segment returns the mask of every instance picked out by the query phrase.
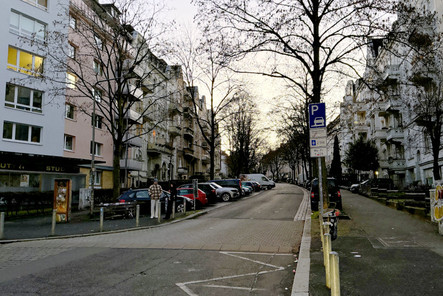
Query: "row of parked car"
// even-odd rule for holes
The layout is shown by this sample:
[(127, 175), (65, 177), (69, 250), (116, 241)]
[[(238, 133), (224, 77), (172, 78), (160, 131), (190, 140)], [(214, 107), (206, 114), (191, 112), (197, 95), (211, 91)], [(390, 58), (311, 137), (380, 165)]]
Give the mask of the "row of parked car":
[[(329, 198), (330, 206), (342, 210), (343, 205), (342, 200), (341, 192), (337, 182), (335, 178), (327, 177), (327, 187)], [(310, 191), (311, 209), (316, 212), (319, 208), (319, 182), (318, 177), (312, 180), (305, 183), (304, 186)]]
[(389, 178), (378, 178), (374, 179), (369, 179), (359, 183), (352, 184), (350, 188), (350, 191), (354, 193), (359, 193), (368, 196), (371, 194), (371, 189), (374, 188), (378, 189), (391, 190), (395, 188), (394, 185), (393, 180)]
[[(226, 180), (213, 180), (206, 182), (198, 183), (198, 196), (194, 200), (194, 191), (192, 183), (182, 184), (177, 187), (177, 197), (175, 207), (176, 207), (175, 212), (184, 212), (186, 206), (186, 209), (201, 208), (209, 204), (213, 204), (220, 201), (228, 202), (248, 195), (262, 189), (258, 182), (250, 181), (242, 181), (238, 179), (228, 179)], [(118, 199), (119, 204), (134, 203), (140, 205), (141, 214), (150, 213), (150, 201), (149, 188), (141, 188), (139, 189), (131, 189), (123, 193)], [(169, 199), (170, 193), (169, 191), (163, 190), (160, 200), (162, 204), (161, 208), (163, 212), (165, 208), (165, 200)]]

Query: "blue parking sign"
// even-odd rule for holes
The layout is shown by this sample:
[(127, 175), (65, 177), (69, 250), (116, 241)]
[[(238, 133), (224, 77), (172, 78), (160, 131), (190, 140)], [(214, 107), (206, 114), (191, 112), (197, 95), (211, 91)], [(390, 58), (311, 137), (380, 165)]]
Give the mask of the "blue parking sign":
[(325, 128), (326, 126), (326, 112), (325, 103), (317, 103), (313, 104), (309, 104), (308, 108), (309, 114), (309, 127), (312, 128)]

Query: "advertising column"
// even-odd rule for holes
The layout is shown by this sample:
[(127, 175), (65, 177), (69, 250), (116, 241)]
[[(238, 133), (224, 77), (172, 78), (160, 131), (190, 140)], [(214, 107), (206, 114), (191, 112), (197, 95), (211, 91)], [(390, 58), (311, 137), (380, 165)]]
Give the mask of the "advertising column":
[(72, 180), (68, 179), (54, 179), (54, 209), (56, 209), (56, 222), (68, 222), (70, 218), (71, 206), (72, 195), (71, 186)]

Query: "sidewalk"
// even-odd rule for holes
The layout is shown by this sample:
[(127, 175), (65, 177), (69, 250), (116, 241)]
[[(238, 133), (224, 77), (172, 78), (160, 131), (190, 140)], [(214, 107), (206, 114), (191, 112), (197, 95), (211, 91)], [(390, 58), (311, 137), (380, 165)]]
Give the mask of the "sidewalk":
[[(443, 237), (438, 234), (437, 226), (424, 218), (390, 208), (368, 198), (342, 190), (344, 212), (349, 215), (350, 220), (339, 220), (338, 227), (338, 239), (332, 242), (332, 249), (340, 254), (340, 265), (341, 295), (403, 295), (441, 295), (443, 288), (441, 277), (443, 273)], [(310, 295), (330, 295), (330, 291), (325, 286), (325, 273), (322, 254), (318, 220), (312, 220), (311, 268), (310, 277)]]

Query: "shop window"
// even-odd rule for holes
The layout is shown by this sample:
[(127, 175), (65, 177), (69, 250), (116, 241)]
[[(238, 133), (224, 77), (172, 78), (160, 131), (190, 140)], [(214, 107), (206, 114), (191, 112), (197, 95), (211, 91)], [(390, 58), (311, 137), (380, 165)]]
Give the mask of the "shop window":
[(43, 73), (43, 63), (44, 59), (41, 57), (28, 52), (17, 49), (10, 46), (8, 49), (8, 63), (7, 68), (12, 70), (31, 75), (37, 76)]
[(22, 86), (18, 86), (7, 83), (6, 85), (5, 104), (6, 107), (29, 111), (38, 113), (42, 113), (43, 92), (27, 88)]
[(23, 36), (37, 39), (41, 41), (45, 41), (46, 29), (46, 24), (34, 19), (33, 19), (14, 11), (11, 11), (10, 26), (9, 25), (10, 32)]
[(31, 126), (26, 124), (7, 122), (6, 120), (3, 124), (3, 138), (5, 139), (23, 142), (36, 143), (41, 143), (41, 127)]
[(99, 143), (95, 142), (92, 142), (91, 140), (90, 145), (90, 153), (92, 156), (93, 150), (95, 151), (94, 155), (97, 156), (101, 156), (102, 154), (102, 147), (103, 145)]
[(101, 129), (102, 127), (102, 125), (103, 117), (99, 115), (94, 114), (91, 118), (91, 125), (95, 127), (96, 128)]
[(64, 140), (64, 149), (68, 151), (73, 151), (74, 149), (74, 137), (69, 135), (65, 135)]
[(75, 119), (75, 106), (70, 104), (66, 104), (65, 107), (65, 118), (73, 120)]

